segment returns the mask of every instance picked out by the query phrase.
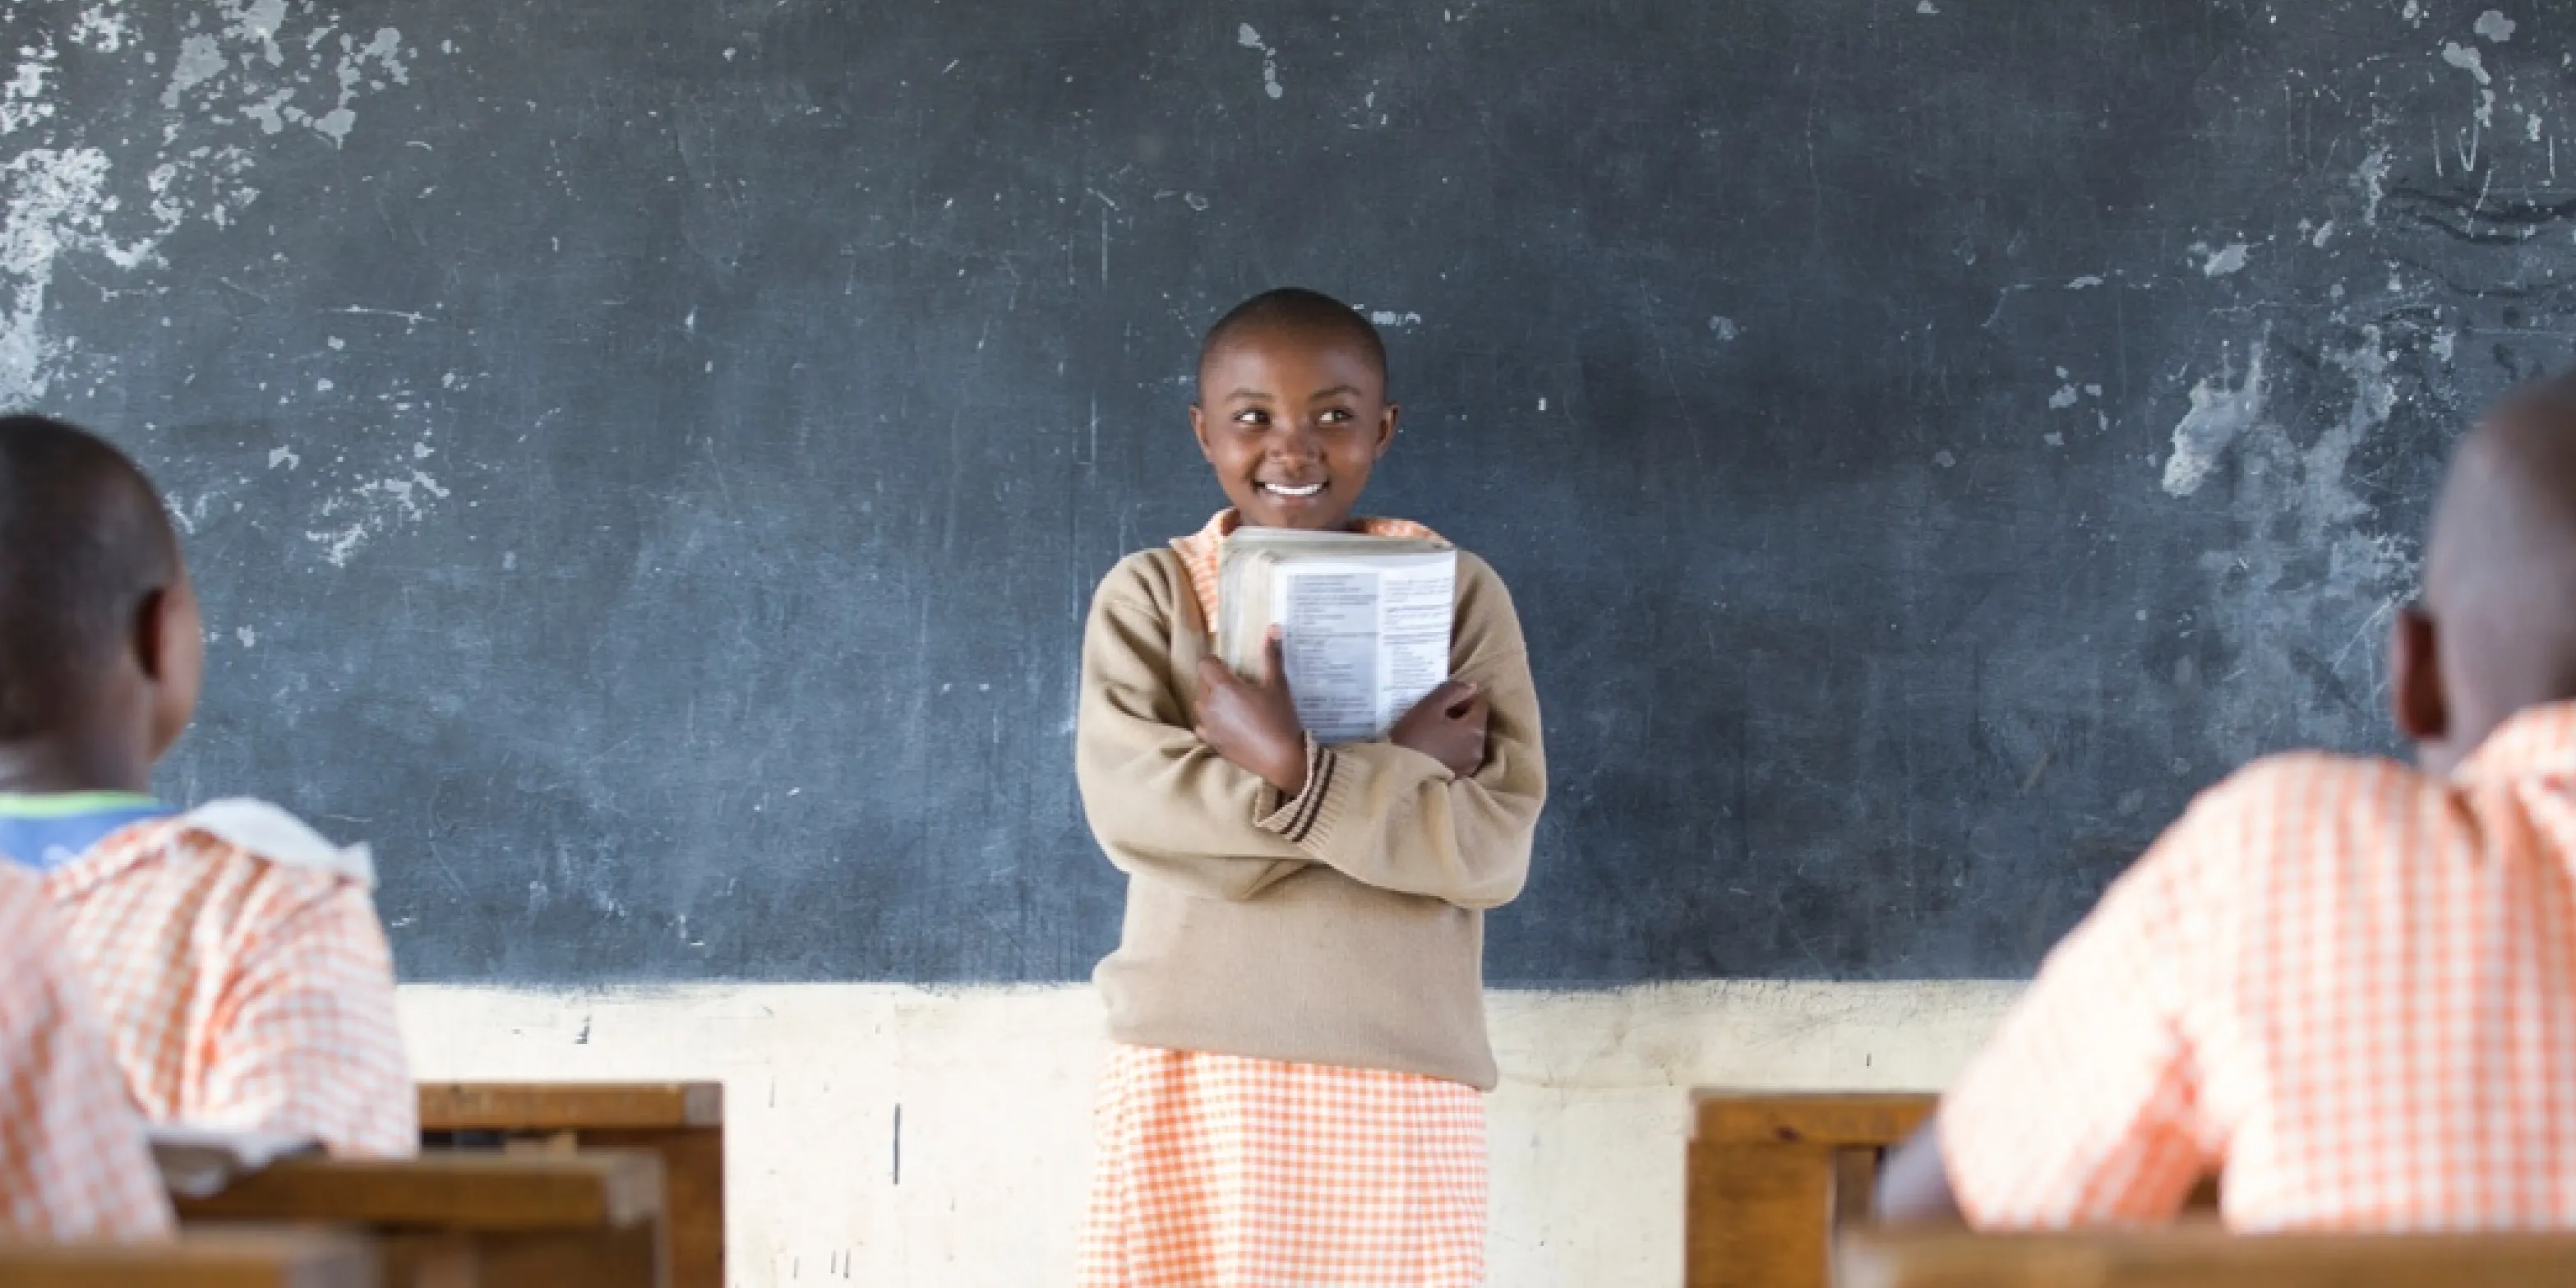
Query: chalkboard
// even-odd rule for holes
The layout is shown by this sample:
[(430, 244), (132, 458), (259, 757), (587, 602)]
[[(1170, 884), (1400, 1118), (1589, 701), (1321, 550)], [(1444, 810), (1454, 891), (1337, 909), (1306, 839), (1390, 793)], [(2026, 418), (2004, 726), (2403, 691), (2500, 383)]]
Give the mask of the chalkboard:
[(93, 423), (137, 452), (180, 514), (210, 617), (209, 699), (161, 784), (174, 797), (261, 793), (380, 851), (383, 908), (407, 979), (545, 984), (697, 979), (1076, 980), (1114, 943), (1123, 887), (1085, 833), (1070, 767), (1078, 634), (1091, 587), (1121, 554), (1193, 529), (1222, 501), (1185, 434), (1195, 338), (1237, 298), (1286, 283), (1351, 298), (1387, 331), (1407, 427), (1365, 508), (1422, 519), (1489, 558), (1516, 591), (1548, 712), (1554, 790), (1527, 896), (1491, 921), (1495, 980), (1567, 986), (1697, 977), (1869, 978), (2021, 975), (2194, 793), (2252, 755), (2299, 745), (2394, 751), (2379, 702), (2384, 621), (2413, 585), (2420, 524), (2445, 445), (2484, 398), (2563, 359), (2576, 263), (2576, 143), (2558, 177), (2576, 19), (2543, 4), (1952, 0), (1476, 0), (1370, 5), (1172, 0), (405, 0), (22, 0), (7, 7), (0, 101), (0, 399)]

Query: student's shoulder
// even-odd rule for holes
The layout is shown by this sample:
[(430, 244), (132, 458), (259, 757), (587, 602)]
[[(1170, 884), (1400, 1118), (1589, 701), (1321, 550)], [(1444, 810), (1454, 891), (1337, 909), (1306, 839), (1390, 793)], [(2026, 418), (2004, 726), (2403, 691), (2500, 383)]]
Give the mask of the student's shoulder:
[(2248, 765), (2197, 796), (2178, 828), (2204, 853), (2231, 868), (2243, 868), (2246, 857), (2258, 856), (2270, 864), (2298, 862), (2308, 858), (2347, 858), (2383, 850), (2389, 837), (2426, 834), (2419, 829), (2446, 814), (2451, 797), (2443, 781), (2386, 758), (2306, 751), (2267, 756)]
[(1505, 607), (1509, 607), (1509, 591), (1498, 571), (1480, 555), (1460, 547), (1455, 552), (1457, 565), (1456, 576), (1462, 597), (1470, 595), (1481, 595), (1498, 599)]
[(0, 859), (0, 957), (14, 968), (30, 963), (40, 962), (55, 941), (50, 903), (40, 875), (13, 862)]
[(1499, 573), (1483, 558), (1462, 548), (1456, 551), (1456, 592), (1458, 629), (1463, 637), (1471, 635), (1486, 638), (1507, 650), (1523, 647), (1522, 633), (1513, 597)]
[(2199, 804), (2226, 811), (2335, 810), (2414, 804), (2443, 793), (2443, 782), (2414, 768), (2386, 758), (2315, 751), (2298, 751), (2269, 755), (2253, 761), (2202, 794)]
[(1154, 612), (1167, 612), (1187, 575), (1176, 552), (1157, 546), (1126, 555), (1103, 576), (1093, 593), (1095, 610), (1115, 608)]

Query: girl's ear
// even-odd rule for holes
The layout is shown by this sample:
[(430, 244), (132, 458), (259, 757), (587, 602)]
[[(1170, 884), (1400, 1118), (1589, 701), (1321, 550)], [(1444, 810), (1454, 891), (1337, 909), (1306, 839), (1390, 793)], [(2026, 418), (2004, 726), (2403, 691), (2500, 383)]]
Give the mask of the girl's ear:
[(1401, 408), (1398, 404), (1389, 403), (1383, 407), (1376, 441), (1372, 457), (1373, 460), (1381, 459), (1390, 448), (1397, 431)]
[(2391, 626), (2389, 702), (2396, 728), (2409, 740), (2421, 744), (2441, 744), (2449, 735), (2448, 701), (2441, 678), (2437, 621), (2419, 607), (2410, 605), (2399, 610)]
[(129, 624), (127, 646), (137, 669), (147, 680), (159, 682), (167, 668), (170, 619), (170, 590), (166, 588), (149, 592), (135, 611)]
[(1208, 431), (1202, 407), (1194, 401), (1190, 406), (1190, 417), (1194, 436), (1201, 449), (1203, 457), (1213, 463), (1214, 455), (1208, 436)]

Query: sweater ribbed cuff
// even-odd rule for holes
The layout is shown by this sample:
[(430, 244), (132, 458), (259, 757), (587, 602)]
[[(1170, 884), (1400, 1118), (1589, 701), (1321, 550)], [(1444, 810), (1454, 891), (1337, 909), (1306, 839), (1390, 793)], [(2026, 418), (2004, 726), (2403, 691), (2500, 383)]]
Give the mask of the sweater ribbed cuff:
[(1282, 837), (1293, 844), (1302, 844), (1313, 830), (1328, 796), (1339, 759), (1332, 750), (1317, 743), (1310, 734), (1307, 738), (1307, 771), (1304, 789), (1293, 799), (1277, 801), (1279, 794), (1275, 789), (1264, 790), (1263, 804), (1273, 806), (1267, 814), (1255, 820), (1257, 825)]

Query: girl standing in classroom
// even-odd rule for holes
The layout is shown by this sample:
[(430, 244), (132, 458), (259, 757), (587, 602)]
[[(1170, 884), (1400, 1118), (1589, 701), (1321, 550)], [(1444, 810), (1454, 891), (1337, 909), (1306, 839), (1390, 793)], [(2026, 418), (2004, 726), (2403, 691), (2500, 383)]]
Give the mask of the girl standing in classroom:
[(1498, 1082), (1482, 1009), (1483, 913), (1521, 890), (1546, 789), (1539, 712), (1519, 624), (1504, 584), (1481, 559), (1459, 552), (1450, 679), (1374, 742), (1322, 747), (1303, 731), (1281, 674), (1275, 632), (1264, 677), (1239, 678), (1212, 657), (1220, 548), (1237, 525), (1430, 537), (1421, 524), (1351, 515), (1371, 471), (1396, 434), (1382, 339), (1365, 316), (1317, 292), (1281, 289), (1243, 303), (1207, 333), (1191, 415), (1199, 445), (1232, 505), (1197, 533), (1125, 558), (1100, 584), (1086, 629), (1077, 742), (1078, 779), (1091, 829), (1129, 883), (1121, 946), (1096, 969), (1113, 1043), (1096, 1108), (1098, 1154), (1080, 1251), (1085, 1288), (1477, 1285), (1483, 1280), (1486, 1159), (1482, 1094)]

